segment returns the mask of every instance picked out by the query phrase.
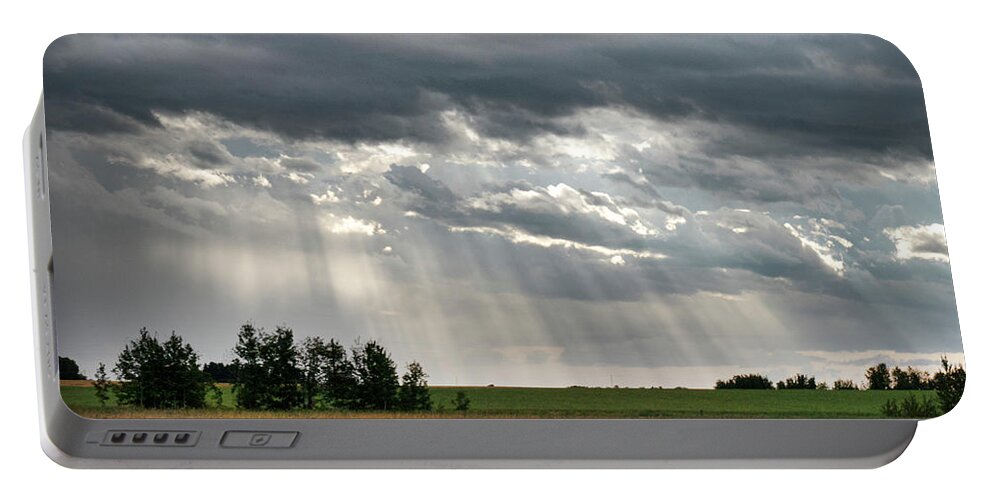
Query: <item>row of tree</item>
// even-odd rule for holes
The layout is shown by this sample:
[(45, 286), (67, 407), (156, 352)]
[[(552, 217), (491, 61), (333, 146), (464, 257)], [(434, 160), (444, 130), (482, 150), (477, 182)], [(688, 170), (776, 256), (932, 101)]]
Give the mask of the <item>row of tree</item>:
[[(943, 372), (936, 373), (934, 378), (927, 372), (908, 366), (905, 370), (895, 366), (891, 371), (885, 363), (881, 363), (866, 370), (867, 389), (872, 390), (931, 390), (935, 388), (936, 378), (941, 378)], [(947, 365), (947, 358), (942, 357), (942, 363)]]
[[(939, 410), (943, 413), (950, 411), (963, 396), (966, 377), (965, 368), (960, 364), (952, 365), (945, 356), (941, 356), (941, 370), (933, 375), (925, 371), (910, 367), (905, 368), (895, 367), (891, 369), (883, 362), (867, 369), (865, 373), (866, 381), (863, 387), (867, 390), (934, 390), (938, 400), (936, 404), (925, 395), (919, 400), (911, 394), (901, 402), (889, 400), (882, 411), (889, 416), (924, 417), (935, 416)], [(779, 389), (784, 390), (807, 389), (829, 389), (826, 383), (818, 383), (814, 377), (803, 374), (798, 374), (774, 384), (767, 376), (752, 373), (735, 375), (729, 379), (716, 381), (714, 389)], [(860, 390), (853, 380), (840, 379), (835, 381), (830, 388), (834, 390)]]
[[(813, 390), (818, 389), (825, 390), (829, 387), (824, 383), (818, 383), (814, 377), (799, 373), (791, 377), (774, 383), (766, 376), (759, 374), (744, 374), (736, 375), (726, 380), (716, 380), (715, 389), (767, 389), (791, 390), (806, 389)], [(851, 380), (840, 380), (835, 382), (833, 388), (837, 390), (850, 389), (857, 389)]]
[[(716, 380), (715, 389), (770, 389), (788, 390), (807, 389), (811, 390), (818, 389), (824, 390), (828, 389), (827, 384), (817, 382), (815, 377), (799, 373), (791, 377), (774, 383), (764, 375), (758, 374), (744, 374), (736, 375), (726, 380)], [(837, 380), (832, 387), (836, 390), (857, 389), (851, 380)]]
[(230, 365), (213, 362), (201, 366), (199, 356), (193, 348), (174, 332), (163, 342), (144, 328), (123, 348), (112, 371), (118, 382), (110, 384), (103, 362), (98, 367), (94, 382), (101, 404), (106, 403), (112, 390), (119, 404), (150, 408), (203, 408), (210, 402), (220, 406), (223, 394), (214, 382), (231, 382), (237, 408), (256, 410), (326, 409), (424, 411), (433, 409), (426, 373), (418, 362), (410, 362), (402, 379), (398, 374), (396, 365), (385, 348), (375, 341), (358, 342), (349, 350), (334, 339), (308, 337), (296, 344), (291, 328), (281, 326), (272, 331), (247, 323), (241, 326), (233, 352), (236, 357)]

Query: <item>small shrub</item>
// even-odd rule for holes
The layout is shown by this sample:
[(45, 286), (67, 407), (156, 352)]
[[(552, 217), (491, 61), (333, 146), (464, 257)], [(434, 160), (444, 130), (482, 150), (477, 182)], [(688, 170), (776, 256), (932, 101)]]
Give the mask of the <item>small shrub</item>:
[(208, 388), (207, 392), (209, 401), (214, 408), (223, 408), (223, 393), (221, 389), (215, 385), (211, 384)]
[(455, 397), (452, 401), (455, 410), (460, 412), (464, 414), (469, 410), (471, 401), (467, 395), (464, 391), (458, 391)]
[(884, 416), (892, 418), (897, 418), (900, 414), (900, 408), (895, 399), (887, 399), (881, 407), (881, 411)]
[(933, 399), (925, 395), (918, 399), (915, 395), (911, 394), (898, 403), (891, 399), (886, 401), (881, 408), (882, 413), (887, 417), (896, 418), (924, 419), (938, 417), (940, 413), (938, 406)]

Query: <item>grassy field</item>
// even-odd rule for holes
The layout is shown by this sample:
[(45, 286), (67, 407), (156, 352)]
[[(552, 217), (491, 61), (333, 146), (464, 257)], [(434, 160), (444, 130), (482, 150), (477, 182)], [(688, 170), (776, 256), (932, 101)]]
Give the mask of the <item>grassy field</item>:
[[(288, 418), (534, 418), (881, 418), (881, 405), (888, 399), (900, 400), (910, 393), (935, 397), (931, 391), (908, 391), (720, 390), (612, 388), (528, 388), (506, 387), (432, 387), (431, 391), (435, 406), (443, 405), (443, 410), (423, 413), (369, 412), (348, 412), (328, 410), (266, 411), (248, 411), (235, 408), (230, 386), (221, 384), (224, 399), (221, 407), (198, 410), (147, 410), (117, 406), (113, 399), (102, 409), (89, 382), (63, 382), (62, 396), (69, 407), (81, 415), (94, 418)], [(453, 399), (458, 391), (465, 391), (471, 402), (469, 411), (465, 414), (453, 411)]]

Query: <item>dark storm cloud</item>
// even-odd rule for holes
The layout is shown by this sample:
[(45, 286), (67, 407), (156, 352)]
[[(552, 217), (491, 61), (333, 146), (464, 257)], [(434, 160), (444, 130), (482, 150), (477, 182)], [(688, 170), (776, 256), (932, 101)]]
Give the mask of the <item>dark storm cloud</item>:
[[(45, 58), (46, 98), (54, 110), (76, 102), (75, 114), (54, 114), (49, 124), (66, 129), (84, 127), (81, 113), (108, 108), (143, 123), (155, 124), (154, 111), (204, 110), (237, 123), (276, 132), (288, 138), (321, 137), (350, 141), (403, 139), (443, 143), (448, 135), (437, 113), (454, 105), (472, 115), (486, 135), (524, 140), (539, 132), (579, 136), (583, 128), (567, 127), (554, 120), (583, 108), (611, 105), (629, 108), (664, 120), (691, 116), (780, 134), (796, 147), (876, 152), (898, 150), (930, 158), (931, 151), (919, 82), (911, 65), (891, 44), (873, 37), (679, 36), (610, 37), (392, 36), (268, 37), (244, 36), (159, 37), (79, 35), (56, 40)], [(758, 145), (726, 145), (759, 156), (765, 154)]]
[(65, 130), (79, 131), (94, 134), (117, 133), (138, 133), (143, 124), (133, 118), (114, 111), (102, 106), (80, 103), (69, 100), (59, 100), (58, 105), (46, 108), (46, 122)]

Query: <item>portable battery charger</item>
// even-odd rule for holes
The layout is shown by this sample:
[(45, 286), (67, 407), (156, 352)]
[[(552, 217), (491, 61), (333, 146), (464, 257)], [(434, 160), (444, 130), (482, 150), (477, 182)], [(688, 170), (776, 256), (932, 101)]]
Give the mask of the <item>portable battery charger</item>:
[(875, 36), (851, 35), (72, 35), (53, 41), (44, 58), (44, 95), (24, 140), (42, 442), (52, 460), (71, 467), (873, 467), (896, 459), (913, 437), (918, 421), (951, 412), (965, 388), (964, 360), (921, 83), (912, 65), (895, 46)]

